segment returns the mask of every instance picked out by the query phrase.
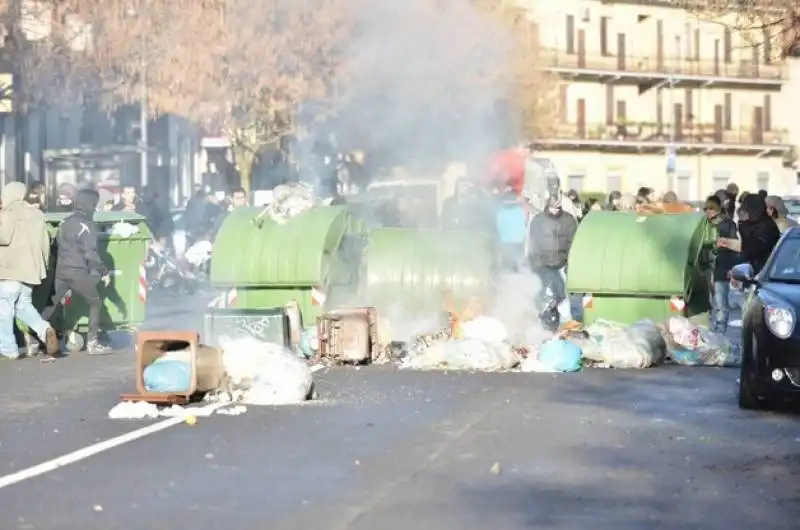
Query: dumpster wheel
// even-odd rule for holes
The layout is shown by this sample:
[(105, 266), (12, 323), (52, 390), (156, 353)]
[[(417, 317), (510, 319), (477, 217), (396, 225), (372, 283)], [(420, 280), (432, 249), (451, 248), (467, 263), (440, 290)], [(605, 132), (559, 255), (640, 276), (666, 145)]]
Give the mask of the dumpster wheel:
[(62, 340), (63, 348), (69, 353), (77, 353), (83, 350), (85, 346), (86, 340), (82, 333), (75, 331), (67, 331)]

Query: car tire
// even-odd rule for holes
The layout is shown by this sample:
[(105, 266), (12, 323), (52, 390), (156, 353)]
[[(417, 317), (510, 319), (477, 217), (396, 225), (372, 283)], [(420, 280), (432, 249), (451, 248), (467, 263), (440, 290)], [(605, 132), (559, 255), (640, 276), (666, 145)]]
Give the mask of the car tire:
[[(750, 356), (742, 355), (739, 384), (739, 393), (738, 400), (740, 408), (746, 410), (759, 410), (765, 408), (765, 404), (754, 391), (752, 387), (752, 382), (754, 375), (750, 367), (751, 363)], [(752, 337), (751, 349), (757, 347), (756, 338)]]

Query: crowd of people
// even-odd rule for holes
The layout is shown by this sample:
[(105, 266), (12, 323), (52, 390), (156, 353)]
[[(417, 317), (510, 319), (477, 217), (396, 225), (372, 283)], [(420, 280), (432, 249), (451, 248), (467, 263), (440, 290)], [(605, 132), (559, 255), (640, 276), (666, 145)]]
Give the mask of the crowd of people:
[[(762, 269), (783, 232), (798, 223), (789, 216), (788, 208), (781, 197), (768, 194), (767, 190), (761, 190), (757, 193), (740, 192), (738, 185), (731, 183), (724, 189), (720, 189), (705, 199), (702, 209), (711, 224), (715, 226), (718, 236), (716, 247), (709, 257), (709, 290), (711, 294), (712, 315), (711, 330), (726, 333), (730, 315), (730, 271), (736, 264), (749, 263), (757, 274)], [(612, 191), (604, 204), (593, 198), (582, 203), (577, 192), (570, 190), (566, 195), (579, 212), (577, 222), (594, 211), (634, 211), (656, 213), (679, 213), (696, 211), (694, 207), (685, 202), (681, 202), (676, 193), (670, 191), (659, 197), (652, 188), (641, 187), (635, 195)], [(562, 247), (567, 246), (567, 240), (563, 239)]]
[[(109, 285), (111, 280), (109, 271), (98, 253), (98, 231), (94, 218), (95, 211), (133, 212), (143, 216), (153, 235), (154, 241), (162, 246), (170, 245), (174, 224), (170, 211), (160, 206), (155, 194), (147, 187), (140, 195), (134, 186), (124, 186), (116, 196), (104, 189), (78, 189), (68, 184), (59, 186), (53, 198), (49, 201), (42, 183), (34, 183), (27, 187), (18, 181), (5, 185), (0, 210), (0, 359), (15, 359), (21, 356), (14, 324), (19, 320), (27, 327), (27, 331), (43, 344), (42, 360), (53, 360), (59, 351), (59, 339), (51, 320), (56, 310), (68, 294), (82, 298), (89, 308), (86, 349), (89, 354), (103, 354), (112, 351), (101, 339), (100, 322), (103, 301), (99, 284)], [(231, 209), (247, 204), (247, 196), (243, 189), (236, 189), (225, 203), (203, 189), (198, 191), (188, 203), (185, 215), (186, 230), (192, 238), (212, 238)], [(49, 303), (41, 313), (33, 305), (33, 290), (46, 280), (52, 259), (55, 259), (55, 280)], [(51, 241), (44, 212), (69, 213), (61, 224), (55, 242)]]
[[(99, 283), (109, 284), (110, 276), (97, 251), (98, 232), (93, 219), (95, 211), (117, 211), (134, 212), (144, 216), (156, 242), (166, 245), (174, 229), (173, 219), (169, 211), (160, 207), (154, 193), (146, 188), (140, 196), (135, 187), (124, 186), (117, 197), (103, 190), (82, 189), (60, 186), (53, 201), (48, 201), (42, 185), (35, 183), (28, 188), (17, 182), (5, 186), (0, 211), (0, 358), (15, 358), (19, 356), (14, 330), (15, 319), (22, 321), (45, 346), (45, 355), (52, 358), (58, 351), (57, 335), (49, 321), (68, 291), (83, 298), (89, 307), (89, 322), (86, 347), (90, 354), (107, 353), (108, 349), (99, 339), (99, 325), (102, 302)], [(572, 318), (565, 286), (568, 256), (579, 222), (597, 210), (675, 213), (696, 211), (671, 191), (659, 196), (650, 188), (641, 188), (636, 195), (613, 191), (604, 203), (591, 199), (583, 203), (575, 191), (553, 193), (530, 218), (515, 197), (499, 194), (501, 205), (496, 215), (502, 264), (512, 269), (529, 268), (543, 280), (543, 287), (557, 303), (550, 308), (554, 320), (563, 322)], [(783, 200), (762, 190), (757, 193), (740, 192), (734, 183), (706, 198), (702, 209), (719, 234), (716, 247), (709, 257), (709, 287), (711, 295), (713, 331), (726, 332), (729, 318), (730, 270), (739, 263), (749, 263), (757, 273), (764, 265), (783, 232), (797, 223), (790, 218)], [(198, 239), (212, 241), (229, 212), (249, 202), (244, 189), (236, 189), (224, 200), (201, 188), (188, 201), (183, 218), (189, 246)], [(47, 276), (48, 266), (52, 257), (56, 259), (54, 291), (50, 303), (41, 314), (32, 305), (32, 292)], [(58, 231), (56, 246), (51, 245), (43, 212), (71, 212)], [(474, 208), (468, 218), (476, 218)]]

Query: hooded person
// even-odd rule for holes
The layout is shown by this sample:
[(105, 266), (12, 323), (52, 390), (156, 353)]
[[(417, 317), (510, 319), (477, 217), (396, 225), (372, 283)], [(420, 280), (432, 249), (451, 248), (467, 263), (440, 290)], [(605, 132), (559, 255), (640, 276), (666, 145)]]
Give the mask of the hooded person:
[(47, 355), (51, 357), (58, 352), (58, 340), (54, 330), (32, 305), (32, 292), (34, 287), (41, 284), (43, 279), (47, 277), (47, 268), (50, 255), (50, 241), (43, 213), (39, 209), (24, 202), (27, 192), (23, 183), (13, 182), (6, 185), (2, 195), (3, 206), (0, 210), (0, 356), (14, 359), (19, 357), (19, 349), (14, 332), (15, 317), (25, 323), (34, 334), (45, 344)]
[(768, 215), (771, 217), (782, 234), (791, 227), (798, 226), (797, 222), (788, 217), (789, 211), (783, 199), (778, 196), (767, 196), (765, 200)]
[(97, 252), (98, 232), (93, 217), (99, 201), (99, 195), (97, 191), (90, 189), (79, 190), (74, 200), (74, 212), (61, 223), (57, 238), (57, 249), (55, 277), (55, 293), (51, 304), (42, 315), (49, 320), (55, 309), (69, 291), (83, 299), (89, 307), (89, 318), (86, 348), (89, 354), (101, 354), (110, 353), (110, 348), (99, 343), (98, 337), (100, 320), (103, 302), (98, 289), (98, 282), (102, 281), (107, 286), (110, 282), (109, 271)]
[(74, 198), (77, 192), (77, 190), (75, 186), (69, 183), (62, 183), (57, 188), (57, 195), (54, 203), (48, 210), (49, 212), (58, 213), (70, 212), (73, 211), (74, 205)]
[(550, 318), (554, 310), (562, 324), (572, 319), (569, 299), (566, 293), (566, 270), (569, 252), (578, 226), (577, 218), (563, 210), (561, 197), (555, 196), (549, 198), (543, 211), (535, 215), (529, 225), (529, 242), (527, 246), (528, 258), (532, 272), (540, 277), (545, 295), (548, 299), (545, 310), (541, 316)]
[(742, 261), (751, 265), (756, 274), (762, 269), (781, 236), (780, 231), (773, 220), (767, 213), (767, 207), (764, 199), (757, 194), (748, 194), (742, 198), (739, 214), (738, 228), (740, 239), (719, 238), (717, 242), (718, 247), (740, 252)]

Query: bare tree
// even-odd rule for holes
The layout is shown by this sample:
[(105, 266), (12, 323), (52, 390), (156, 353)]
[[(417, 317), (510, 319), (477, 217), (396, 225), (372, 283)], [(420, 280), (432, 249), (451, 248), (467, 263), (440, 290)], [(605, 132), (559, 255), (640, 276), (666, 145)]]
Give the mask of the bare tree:
[[(478, 0), (456, 4), (442, 0), (414, 0), (414, 9), (407, 9), (399, 48), (383, 42), (384, 30), (393, 28), (394, 1), (344, 0), (42, 0), (35, 5), (46, 12), (47, 31), (25, 55), (33, 91), (39, 99), (91, 97), (111, 108), (138, 102), (146, 92), (149, 110), (155, 114), (172, 113), (225, 133), (230, 138), (244, 187), (248, 187), (253, 163), (264, 148), (277, 147), (284, 136), (302, 137), (319, 124), (346, 113), (348, 119), (339, 121), (340, 128), (364, 139), (381, 135), (376, 124), (393, 121), (395, 126), (384, 127), (385, 141), (422, 132), (399, 126), (406, 114), (437, 115), (436, 124), (462, 122), (475, 105), (501, 107), (507, 117), (523, 126), (516, 134), (530, 137), (550, 123), (554, 116), (553, 81), (539, 70), (537, 29), (524, 13), (508, 7), (503, 0)], [(403, 94), (393, 107), (386, 94), (399, 86)], [(444, 128), (429, 133), (446, 135)]]
[(220, 129), (230, 137), (244, 186), (249, 184), (251, 167), (259, 151), (288, 134), (299, 134), (293, 115), (300, 104), (308, 99), (324, 100), (334, 83), (337, 44), (346, 34), (347, 20), (339, 0), (47, 0), (57, 16), (51, 17), (66, 38), (69, 16), (75, 16), (82, 24), (73, 24), (91, 35), (90, 43), (80, 49), (55, 33), (45, 40), (29, 56), (31, 75), (35, 75), (37, 87), (58, 87), (61, 92), (93, 97), (110, 108), (137, 102), (146, 92), (149, 110), (154, 114), (173, 113), (200, 124)]
[(503, 65), (500, 75), (507, 77), (512, 90), (512, 110), (520, 115), (521, 135), (527, 140), (552, 132), (552, 128), (558, 124), (559, 102), (557, 97), (558, 77), (550, 74), (542, 67), (540, 40), (534, 12), (513, 7), (505, 0), (478, 0), (478, 4), (494, 16), (499, 17), (508, 29), (508, 33), (513, 39), (513, 52), (507, 64)]
[(676, 0), (677, 5), (686, 9), (702, 19), (713, 21), (728, 27), (742, 36), (744, 42), (751, 45), (758, 45), (768, 40), (784, 55), (796, 55), (800, 39), (800, 1), (796, 0), (708, 0), (704, 2), (699, 0)]

